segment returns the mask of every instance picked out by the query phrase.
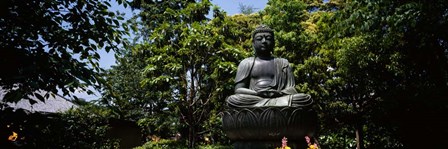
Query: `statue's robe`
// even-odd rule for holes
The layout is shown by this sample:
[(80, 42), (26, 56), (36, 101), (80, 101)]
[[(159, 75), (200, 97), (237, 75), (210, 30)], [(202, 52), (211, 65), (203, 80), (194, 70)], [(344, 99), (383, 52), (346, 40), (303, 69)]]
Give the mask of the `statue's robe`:
[[(275, 74), (273, 79), (270, 85), (266, 86), (257, 86), (255, 80), (250, 78), (253, 65), (254, 65), (254, 57), (250, 57), (245, 59), (239, 64), (237, 74), (235, 80), (235, 85), (243, 81), (247, 81), (244, 79), (249, 79), (249, 88), (239, 88), (235, 90), (235, 95), (231, 95), (226, 99), (228, 106), (233, 107), (283, 107), (290, 106), (294, 107), (311, 105), (312, 101), (310, 95), (299, 93), (295, 89), (295, 80), (290, 68), (289, 63), (286, 59), (280, 58), (274, 58)], [(268, 97), (262, 97), (256, 93), (274, 91), (272, 92), (281, 93)]]

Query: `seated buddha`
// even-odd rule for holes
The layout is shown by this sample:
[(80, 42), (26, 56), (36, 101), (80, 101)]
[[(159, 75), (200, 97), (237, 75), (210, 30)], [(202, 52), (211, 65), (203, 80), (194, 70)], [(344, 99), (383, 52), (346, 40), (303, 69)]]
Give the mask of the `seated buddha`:
[(310, 95), (297, 92), (295, 88), (295, 81), (289, 63), (286, 59), (273, 57), (272, 54), (275, 44), (273, 30), (264, 25), (260, 25), (252, 32), (252, 42), (255, 52), (255, 56), (244, 59), (240, 62), (235, 79), (235, 94), (230, 96), (226, 100), (226, 102), (229, 107), (301, 107), (311, 105), (313, 102)]

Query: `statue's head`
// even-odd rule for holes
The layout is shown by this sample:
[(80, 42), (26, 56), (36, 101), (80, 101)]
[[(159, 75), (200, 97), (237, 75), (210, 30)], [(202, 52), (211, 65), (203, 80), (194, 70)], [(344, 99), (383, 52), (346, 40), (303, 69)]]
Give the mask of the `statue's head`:
[(255, 50), (255, 54), (258, 56), (271, 56), (271, 54), (274, 48), (275, 44), (274, 37), (274, 33), (272, 29), (265, 25), (260, 25), (253, 31), (252, 36), (252, 40), (253, 46)]

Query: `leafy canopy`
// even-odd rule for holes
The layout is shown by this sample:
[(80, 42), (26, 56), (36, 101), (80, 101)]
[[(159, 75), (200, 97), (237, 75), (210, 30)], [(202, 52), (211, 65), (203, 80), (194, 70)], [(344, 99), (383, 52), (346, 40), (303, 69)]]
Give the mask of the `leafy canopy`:
[[(107, 9), (111, 7), (110, 1), (83, 0), (83, 1), (74, 0), (54, 1), (32, 0), (27, 1), (19, 0), (8, 0), (1, 5), (0, 22), (0, 48), (3, 52), (0, 56), (0, 66), (2, 70), (0, 74), (0, 86), (9, 93), (5, 95), (4, 100), (9, 101), (17, 101), (30, 95), (37, 90), (43, 90), (57, 93), (58, 89), (62, 91), (64, 95), (69, 95), (79, 89), (86, 91), (88, 86), (95, 86), (102, 83), (100, 78), (95, 74), (102, 70), (98, 65), (98, 61), (100, 57), (98, 50), (104, 48), (107, 52), (117, 47), (122, 40), (122, 35), (127, 33), (120, 29), (120, 21), (124, 18), (117, 12), (112, 12)], [(34, 93), (34, 95), (44, 101), (44, 97)], [(122, 4), (123, 0), (117, 1)], [(48, 93), (45, 97), (49, 97)]]

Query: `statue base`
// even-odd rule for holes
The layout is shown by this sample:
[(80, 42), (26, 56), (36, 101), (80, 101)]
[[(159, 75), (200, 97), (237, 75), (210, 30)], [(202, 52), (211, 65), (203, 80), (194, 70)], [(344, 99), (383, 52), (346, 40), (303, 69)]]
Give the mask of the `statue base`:
[(288, 145), (292, 148), (301, 148), (304, 144), (306, 148), (305, 136), (314, 137), (318, 126), (317, 119), (317, 114), (310, 107), (258, 107), (256, 108), (235, 108), (224, 111), (222, 116), (223, 124), (223, 130), (232, 141), (234, 141), (234, 148), (238, 149), (255, 148), (272, 148), (281, 147), (281, 142), (283, 137), (288, 138)]

